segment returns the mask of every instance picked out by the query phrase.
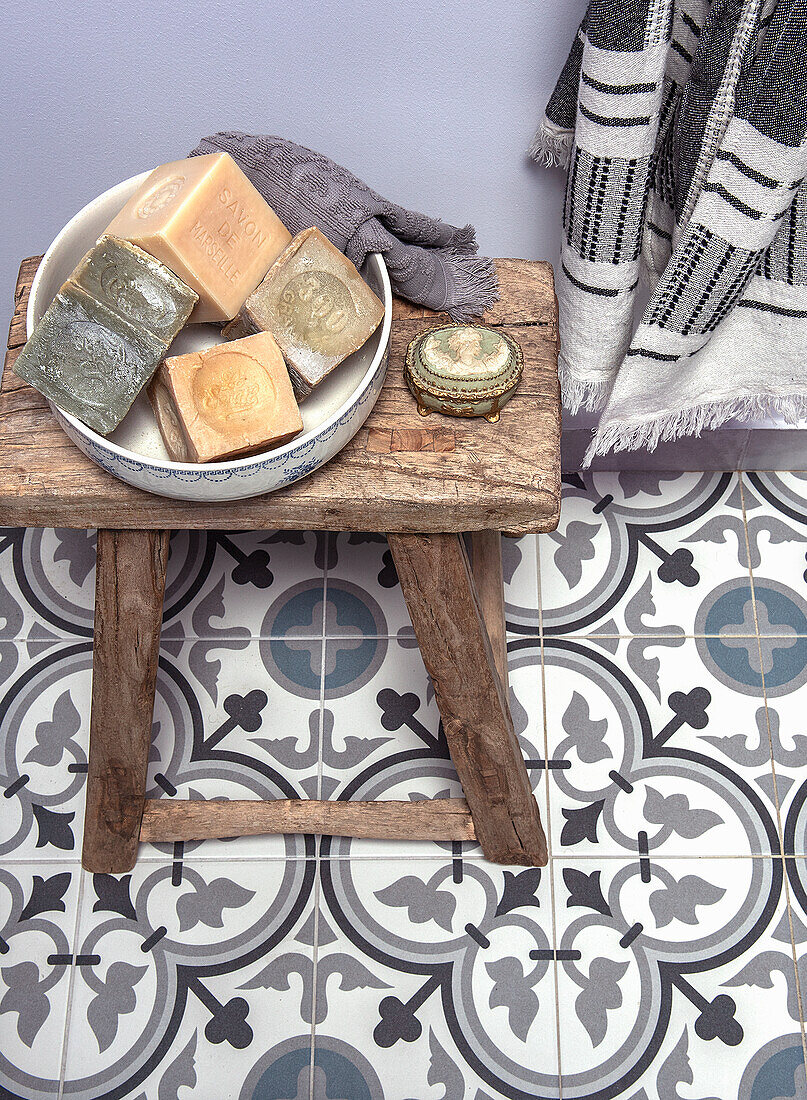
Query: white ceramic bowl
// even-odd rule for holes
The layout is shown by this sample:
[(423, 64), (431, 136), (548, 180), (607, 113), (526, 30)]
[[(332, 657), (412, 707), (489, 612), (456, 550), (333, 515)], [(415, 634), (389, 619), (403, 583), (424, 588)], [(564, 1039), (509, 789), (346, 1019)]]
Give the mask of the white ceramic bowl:
[[(363, 424), (374, 405), (384, 381), (388, 358), (392, 305), (391, 289), (385, 262), (379, 253), (370, 255), (361, 274), (385, 305), (385, 318), (367, 343), (333, 372), (301, 405), (304, 433), (280, 448), (237, 460), (204, 464), (180, 463), (169, 460), (146, 395), (141, 393), (122, 423), (107, 437), (102, 436), (51, 403), (52, 412), (68, 436), (88, 457), (115, 476), (135, 486), (163, 496), (198, 501), (226, 501), (264, 494), (289, 484), (316, 470), (345, 446)], [(29, 334), (67, 277), (141, 182), (148, 176), (148, 171), (121, 183), (95, 198), (69, 221), (48, 249), (33, 280), (27, 312), (27, 325)], [(221, 343), (220, 331), (213, 325), (186, 326), (171, 346), (174, 355)]]

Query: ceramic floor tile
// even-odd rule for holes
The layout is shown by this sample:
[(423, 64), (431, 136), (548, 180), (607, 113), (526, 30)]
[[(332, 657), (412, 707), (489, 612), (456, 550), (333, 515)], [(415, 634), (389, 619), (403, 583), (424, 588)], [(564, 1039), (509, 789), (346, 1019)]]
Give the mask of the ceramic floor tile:
[[(544, 630), (549, 634), (670, 635), (703, 633), (705, 610), (724, 589), (736, 594), (726, 598), (708, 627), (743, 632), (742, 618), (738, 627), (732, 612), (742, 590), (750, 598), (741, 492), (737, 475), (710, 473), (664, 474), (650, 473), (577, 473), (564, 479), (564, 495), (559, 530), (539, 537), (541, 601)], [(754, 634), (753, 621), (745, 631)]]
[[(325, 684), (322, 747), (322, 798), (406, 800), (427, 797), (456, 797), (462, 794), (443, 736), (433, 690), (418, 649), (397, 639), (364, 639), (328, 638), (325, 644)], [(509, 658), (512, 713), (542, 813), (546, 822), (544, 767), (545, 750), (540, 673), (540, 644), (536, 638), (512, 642)], [(323, 853), (333, 857), (424, 856), (443, 859), (451, 844), (412, 840), (403, 842), (336, 838), (323, 842)], [(478, 845), (456, 845), (470, 855), (480, 855)]]
[[(386, 635), (404, 640), (415, 636), (386, 538), (379, 534), (357, 533), (333, 534), (328, 579), (326, 633), (330, 636)], [(537, 536), (529, 535), (516, 539), (502, 538), (502, 549), (506, 616), (510, 633), (538, 634), (538, 601)]]
[(562, 1090), (565, 1100), (622, 1097), (660, 1100), (680, 1096), (721, 1098), (802, 1097), (806, 1095), (801, 1027), (781, 859), (653, 860), (558, 860), (554, 863)]
[(164, 630), (169, 636), (218, 637), (224, 628), (251, 637), (275, 637), (292, 630), (298, 637), (322, 636), (324, 574), (328, 536), (323, 532), (181, 532), (172, 536), (166, 590)]
[[(266, 799), (316, 797), (318, 792), (320, 699), (322, 643), (319, 639), (291, 640), (288, 636), (282, 639), (239, 639), (233, 638), (163, 641), (149, 767), (147, 797)], [(310, 854), (311, 838), (292, 835), (189, 842), (184, 849), (196, 858), (295, 857)], [(173, 856), (172, 845), (149, 845), (142, 854)]]
[[(772, 796), (778, 810), (784, 854), (801, 856), (807, 854), (807, 814), (804, 809), (807, 798), (807, 782), (804, 777), (807, 764), (807, 722), (804, 711), (804, 685), (807, 678), (805, 671), (807, 656), (801, 654), (802, 646), (807, 647), (807, 638), (798, 638), (798, 646), (789, 645), (790, 640), (780, 635), (760, 636), (757, 667), (764, 689), (766, 708), (756, 714), (757, 723), (769, 739), (772, 748), (774, 774)], [(738, 764), (746, 766), (756, 754), (750, 738), (745, 744), (742, 737), (736, 735), (723, 741), (722, 748)]]
[(0, 867), (0, 1092), (3, 1096), (29, 1098), (58, 1095), (75, 938), (81, 873), (77, 865), (46, 863), (31, 865), (15, 863)]
[(175, 1097), (197, 1089), (199, 1095), (238, 1099), (244, 1085), (270, 1050), (303, 1037), (310, 1046), (312, 1001), (315, 865), (311, 860), (267, 861), (256, 876), (254, 860), (229, 860), (174, 865), (139, 863), (129, 876), (87, 875), (80, 918), (78, 943), (82, 964), (76, 967), (66, 1050), (64, 1095), (81, 1100), (97, 1100), (101, 1095)]
[(95, 532), (63, 529), (0, 528), (0, 637), (22, 639), (76, 638), (92, 638), (95, 574)]
[(70, 642), (6, 643), (0, 650), (0, 677), (6, 676), (0, 687), (0, 727), (4, 744), (0, 783), (4, 794), (0, 816), (0, 860), (16, 859), (77, 861), (80, 857), (88, 747), (92, 665), (91, 641), (85, 640)]
[(761, 685), (753, 684), (742, 647), (723, 650), (719, 638), (546, 638), (544, 647), (552, 841), (554, 855), (623, 855), (646, 852), (659, 855), (759, 855), (780, 853), (771, 757)]
[(327, 589), (326, 635), (343, 637), (384, 636), (411, 638), (414, 632), (386, 538), (383, 534), (342, 532), (331, 534)]
[[(372, 1066), (372, 1084), (365, 1091), (341, 1092), (346, 1096), (382, 1097), (386, 1100), (430, 1100), (441, 1096), (455, 1100), (477, 1100), (482, 1097), (558, 1098), (555, 994), (549, 873), (538, 869), (505, 869), (480, 861), (379, 860), (325, 860), (321, 865), (322, 888), (317, 966), (317, 1050), (338, 1052), (364, 1074)], [(323, 1088), (317, 1095), (341, 1095)]]
[(773, 473), (752, 473), (743, 475), (743, 492), (747, 520), (751, 567), (754, 579), (757, 619), (761, 635), (781, 635), (797, 651), (798, 659), (807, 662), (804, 644), (797, 640), (797, 635), (807, 635), (807, 487), (807, 474), (777, 472)]

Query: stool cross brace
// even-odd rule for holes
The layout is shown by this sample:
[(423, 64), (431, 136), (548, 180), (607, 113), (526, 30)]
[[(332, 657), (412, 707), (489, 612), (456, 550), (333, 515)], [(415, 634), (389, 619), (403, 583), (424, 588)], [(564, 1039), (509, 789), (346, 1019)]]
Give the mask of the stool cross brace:
[(500, 537), (498, 532), (476, 532), (471, 537), (473, 569), (460, 534), (388, 535), (388, 539), (424, 661), (433, 683), (449, 749), (466, 798), (381, 802), (300, 800), (196, 801), (146, 798), (146, 775), (150, 743), (169, 535), (167, 531), (101, 529), (98, 533), (92, 705), (83, 859), (86, 870), (119, 874), (134, 867), (139, 841), (162, 842), (268, 833), (307, 833), (393, 839), (478, 840), (487, 858), (500, 863), (544, 865), (546, 846), (537, 806), (512, 722), (507, 696), (507, 675)]

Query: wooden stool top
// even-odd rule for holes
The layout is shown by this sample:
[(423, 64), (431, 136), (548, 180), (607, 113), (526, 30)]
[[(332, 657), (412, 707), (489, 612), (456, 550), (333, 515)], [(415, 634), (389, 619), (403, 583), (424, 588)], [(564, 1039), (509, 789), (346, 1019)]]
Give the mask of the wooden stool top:
[(59, 428), (42, 396), (12, 373), (12, 365), (27, 336), (25, 318), (31, 281), (42, 257), (32, 257), (21, 264), (0, 394), (0, 524), (23, 526), (133, 529), (322, 529), (414, 533), (501, 530), (516, 534), (551, 530), (557, 525), (560, 505), (560, 408), (557, 372), (557, 306), (550, 264), (503, 258), (496, 262), (502, 297), (482, 318), (485, 324), (504, 328), (523, 347), (525, 366), (520, 388), (503, 410), (499, 423), (440, 416), (422, 418), (402, 376), (406, 347), (418, 333), (448, 320), (445, 316), (395, 298), (387, 379), (374, 410), (353, 440), (324, 467), (295, 484), (262, 497), (226, 503), (202, 504), (158, 497), (121, 482), (86, 458)]

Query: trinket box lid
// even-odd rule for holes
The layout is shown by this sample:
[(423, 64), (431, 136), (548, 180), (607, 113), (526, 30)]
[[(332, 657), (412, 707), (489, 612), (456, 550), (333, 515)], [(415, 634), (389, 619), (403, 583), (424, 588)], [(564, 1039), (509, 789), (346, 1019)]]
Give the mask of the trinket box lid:
[(437, 397), (460, 398), (471, 401), (495, 397), (513, 389), (520, 379), (523, 367), (523, 358), (520, 347), (505, 333), (484, 326), (449, 324), (422, 334), (412, 341), (407, 352), (406, 365), (411, 381), (415, 388)]

